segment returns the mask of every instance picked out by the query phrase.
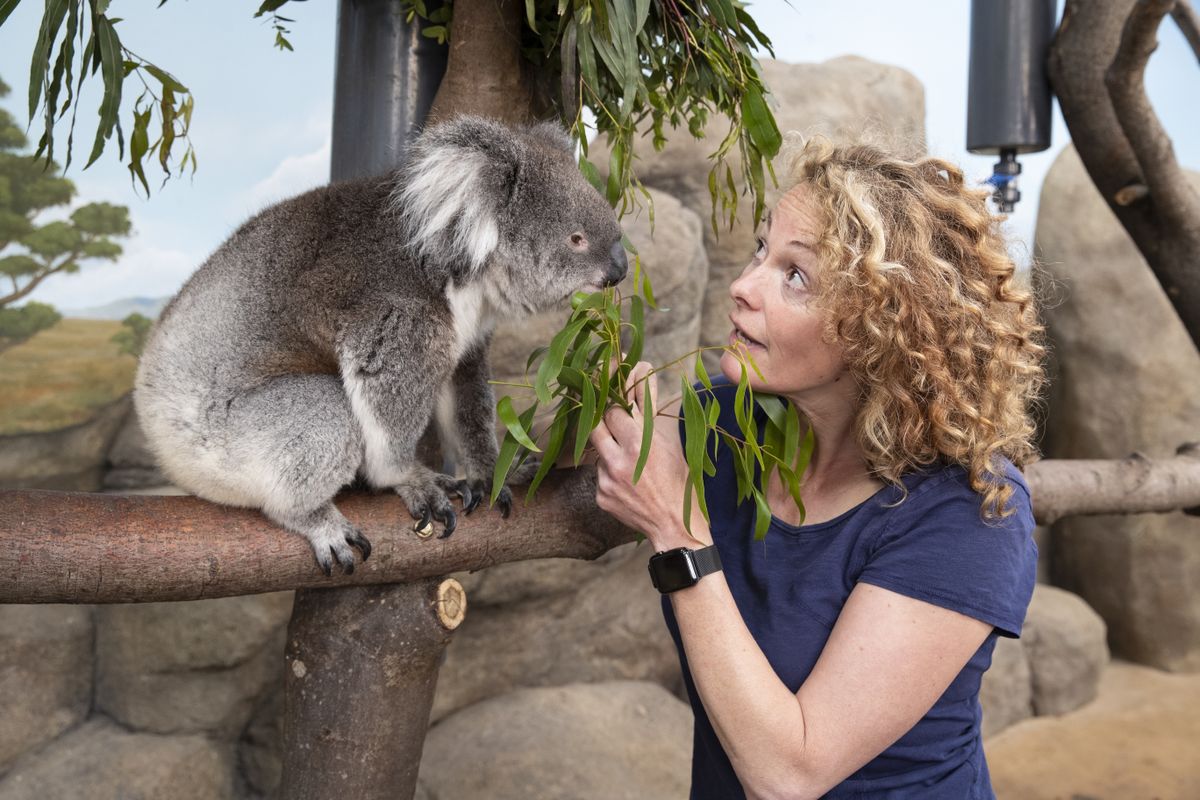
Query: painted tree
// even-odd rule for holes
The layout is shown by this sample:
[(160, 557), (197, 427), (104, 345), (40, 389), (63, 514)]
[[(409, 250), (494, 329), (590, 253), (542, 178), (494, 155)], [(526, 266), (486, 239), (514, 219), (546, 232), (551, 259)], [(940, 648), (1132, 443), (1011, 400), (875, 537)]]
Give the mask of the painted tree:
[[(27, 144), (25, 136), (8, 111), (0, 108), (0, 273), (8, 284), (0, 288), (0, 348), (11, 346), (56, 323), (60, 316), (47, 304), (30, 302), (17, 306), (51, 275), (76, 273), (87, 260), (115, 260), (123, 250), (113, 239), (129, 235), (130, 223), (127, 208), (107, 203), (91, 203), (75, 209), (67, 219), (42, 222), (38, 220), (47, 210), (69, 204), (77, 192), (72, 182), (60, 176), (58, 165), (51, 161), (43, 164), (22, 153)], [(0, 98), (9, 94), (9, 87), (0, 80)]]

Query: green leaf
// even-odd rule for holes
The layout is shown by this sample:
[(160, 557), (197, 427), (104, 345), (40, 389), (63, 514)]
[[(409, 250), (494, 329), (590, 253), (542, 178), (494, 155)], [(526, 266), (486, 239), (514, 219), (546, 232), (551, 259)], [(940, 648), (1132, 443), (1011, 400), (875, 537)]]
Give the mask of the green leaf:
[(654, 429), (654, 411), (650, 382), (656, 379), (651, 375), (644, 379), (645, 383), (643, 390), (643, 427), (639, 455), (633, 475), (633, 484), (637, 483), (647, 462), (651, 447)]
[(288, 0), (264, 0), (254, 15), (254, 18), (258, 18), (275, 11), (290, 1)]
[(97, 43), (101, 61), (104, 91), (100, 109), (100, 119), (92, 151), (85, 168), (95, 162), (103, 151), (106, 140), (110, 138), (114, 127), (119, 128), (117, 116), (119, 111), (123, 78), (119, 74), (122, 68), (121, 48), (119, 39), (111, 23), (105, 17), (101, 16), (95, 19)]
[[(705, 520), (710, 520), (706, 506), (703, 479), (704, 454), (707, 432), (705, 421), (706, 417), (695, 390), (684, 376), (681, 380), (683, 391), (683, 406), (685, 435), (685, 459), (687, 463), (689, 475), (689, 482), (694, 488), (698, 505)], [(688, 529), (690, 534), (690, 523)]]
[(146, 153), (149, 145), (148, 128), (151, 116), (151, 111), (148, 107), (143, 113), (134, 113), (135, 124), (130, 139), (130, 161), (128, 167), (132, 178), (139, 179), (148, 197), (150, 192), (142, 164), (142, 160)]
[(536, 33), (538, 33), (538, 31), (535, 20), (536, 14), (536, 7), (535, 0), (526, 0), (525, 4), (527, 21), (530, 28)]
[(497, 415), (505, 425), (509, 432), (519, 444), (534, 452), (541, 452), (522, 425), (512, 405), (512, 400), (510, 396), (504, 395), (497, 404)]
[(142, 65), (144, 69), (156, 79), (164, 88), (180, 94), (189, 93), (189, 89), (171, 75), (153, 64), (146, 63)]
[(537, 471), (527, 491), (526, 500), (531, 500), (537, 488), (552, 468), (562, 448), (570, 417), (570, 402), (564, 399), (557, 408), (555, 417), (549, 429), (549, 435), (544, 455)]
[[(517, 459), (518, 465), (523, 462), (530, 451), (522, 447), (510, 433), (506, 433), (499, 452), (496, 464), (493, 471), (493, 483), (489, 505), (494, 503), (505, 483), (514, 459), (519, 452), (521, 457)], [(522, 429), (527, 429), (531, 425), (538, 405), (535, 403), (519, 416), (519, 422)]]
[(535, 378), (535, 390), (539, 401), (548, 405), (552, 399), (549, 384), (556, 379), (563, 366), (566, 349), (580, 331), (587, 320), (583, 318), (574, 319), (553, 338), (545, 357), (540, 365)]
[(762, 492), (755, 486), (752, 492), (756, 507), (756, 515), (754, 537), (755, 541), (760, 541), (764, 538), (770, 524), (772, 516), (769, 506)]
[(579, 164), (580, 170), (584, 176), (593, 187), (602, 194), (606, 193), (605, 182), (601, 177), (597, 167), (585, 158), (581, 158)]
[(643, 299), (635, 295), (630, 298), (630, 325), (632, 333), (630, 346), (624, 362), (632, 367), (641, 359), (644, 340), (644, 320)]
[(547, 352), (548, 347), (544, 346), (539, 346), (532, 351), (527, 359), (527, 362), (525, 366), (525, 371), (527, 374), (535, 360), (543, 355)]
[(774, 157), (778, 152), (782, 142), (782, 137), (773, 115), (767, 105), (760, 87), (752, 84), (747, 87), (741, 105), (744, 124), (751, 140), (761, 153), (769, 157)]
[(591, 382), (589, 378), (582, 383), (582, 400), (576, 426), (576, 434), (573, 457), (574, 463), (578, 464), (588, 441), (589, 436), (594, 426), (593, 422), (596, 410), (596, 392)]
[(615, 207), (622, 194), (622, 172), (624, 165), (624, 142), (619, 137), (613, 144), (609, 161), (609, 172), (606, 190), (606, 198), (611, 206)]
[(757, 394), (753, 397), (757, 405), (764, 410), (770, 420), (775, 428), (782, 432), (786, 426), (786, 422), (787, 410), (782, 400), (778, 397), (774, 395), (764, 394)]
[(0, 0), (0, 25), (3, 25), (4, 22), (16, 7), (21, 0)]
[(29, 88), (29, 116), (31, 120), (35, 117), (41, 96), (45, 79), (45, 71), (50, 62), (53, 44), (58, 34), (67, 10), (67, 0), (47, 0), (32, 55)]
[(713, 388), (711, 381), (703, 362), (702, 353), (698, 353), (695, 360), (695, 372), (698, 380), (711, 392)]

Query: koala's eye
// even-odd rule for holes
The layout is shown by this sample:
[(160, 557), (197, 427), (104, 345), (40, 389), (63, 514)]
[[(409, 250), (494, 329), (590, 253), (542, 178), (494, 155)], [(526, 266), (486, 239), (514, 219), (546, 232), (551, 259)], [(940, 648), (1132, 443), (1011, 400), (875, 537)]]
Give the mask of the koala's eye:
[(572, 248), (579, 250), (586, 249), (588, 244), (586, 237), (581, 232), (575, 232), (569, 238)]

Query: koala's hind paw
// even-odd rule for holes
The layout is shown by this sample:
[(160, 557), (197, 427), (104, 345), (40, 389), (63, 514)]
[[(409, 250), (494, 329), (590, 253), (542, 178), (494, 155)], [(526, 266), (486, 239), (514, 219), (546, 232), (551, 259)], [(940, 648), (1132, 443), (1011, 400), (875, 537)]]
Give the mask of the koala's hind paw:
[(334, 558), (347, 576), (354, 573), (356, 564), (356, 559), (352, 547), (357, 547), (361, 552), (364, 563), (369, 557), (372, 550), (371, 542), (357, 529), (347, 525), (345, 530), (309, 537), (318, 564), (327, 576), (331, 577)]
[(344, 517), (337, 510), (331, 502), (311, 512), (300, 514), (291, 513), (267, 512), (269, 517), (290, 530), (300, 533), (306, 537), (310, 543), (317, 563), (326, 575), (332, 577), (335, 558), (345, 574), (353, 574), (356, 562), (353, 547), (361, 552), (363, 562), (367, 560), (373, 550), (370, 541)]

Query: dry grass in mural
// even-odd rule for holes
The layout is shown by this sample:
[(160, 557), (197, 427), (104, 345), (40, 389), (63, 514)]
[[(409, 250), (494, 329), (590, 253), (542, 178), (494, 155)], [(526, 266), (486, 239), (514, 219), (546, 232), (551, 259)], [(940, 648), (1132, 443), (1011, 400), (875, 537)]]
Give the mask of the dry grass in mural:
[(137, 362), (132, 356), (119, 354), (118, 346), (110, 340), (122, 327), (119, 321), (65, 319), (53, 327), (38, 333), (27, 341), (0, 353), (0, 435), (48, 431), (86, 421), (98, 410), (132, 389)]

